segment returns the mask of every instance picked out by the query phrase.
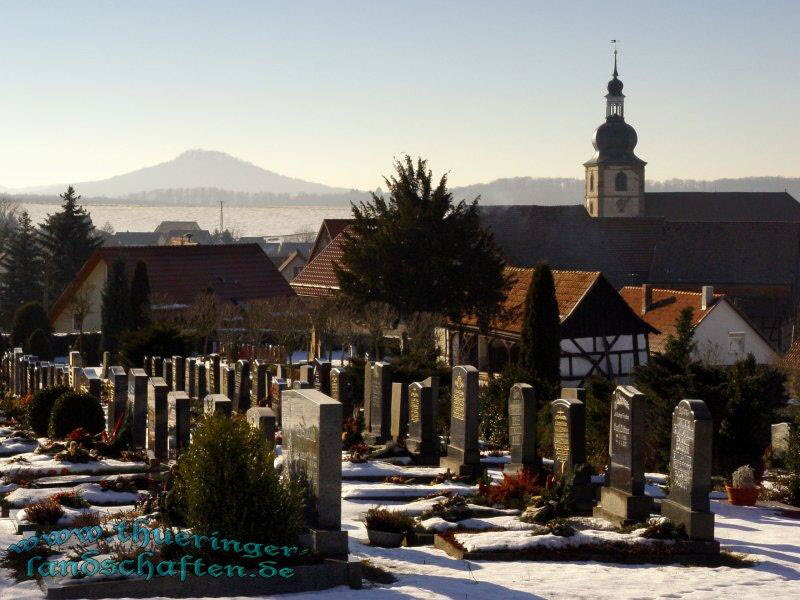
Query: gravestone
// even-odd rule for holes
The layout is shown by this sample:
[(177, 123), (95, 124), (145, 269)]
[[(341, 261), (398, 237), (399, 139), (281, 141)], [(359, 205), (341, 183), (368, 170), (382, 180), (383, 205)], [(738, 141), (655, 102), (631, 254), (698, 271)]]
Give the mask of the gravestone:
[(370, 445), (377, 445), (384, 444), (390, 439), (391, 431), (391, 384), (392, 370), (390, 364), (383, 362), (374, 362), (372, 366), (369, 381), (369, 401), (365, 406), (365, 418), (366, 430), (362, 435), (366, 443)]
[(197, 361), (195, 369), (195, 397), (199, 399), (206, 398), (208, 388), (207, 386), (206, 363)]
[(508, 421), (511, 461), (503, 469), (503, 473), (514, 474), (526, 468), (533, 476), (540, 470), (541, 462), (537, 454), (537, 414), (536, 401), (533, 387), (523, 383), (519, 383), (512, 386), (509, 396), (508, 405)]
[(276, 364), (276, 378), (286, 380), (288, 379), (288, 372), (287, 374), (288, 366), (281, 364)]
[(82, 357), (79, 351), (70, 351), (69, 356), (69, 366), (74, 367), (84, 367)]
[(188, 395), (185, 391), (172, 391), (168, 393), (167, 401), (168, 405), (168, 430), (174, 437), (174, 446), (169, 449), (169, 455), (171, 459), (176, 459), (189, 447), (190, 439), (189, 421), (190, 417), (190, 399)]
[(223, 363), (220, 368), (220, 393), (221, 393), (235, 402), (235, 367)]
[(416, 464), (427, 466), (438, 466), (440, 459), (440, 443), (436, 432), (435, 411), (435, 405), (432, 386), (418, 382), (413, 382), (408, 389), (408, 406), (409, 410), (408, 431), (408, 437), (406, 441), (406, 448), (413, 454)]
[(197, 359), (193, 358), (188, 358), (185, 364), (185, 385), (184, 390), (189, 394), (190, 398), (198, 398), (196, 390), (196, 373)]
[(314, 370), (313, 374), (314, 380), (314, 388), (327, 395), (330, 395), (330, 383), (331, 363), (325, 360), (315, 359), (314, 364)]
[(168, 386), (162, 377), (153, 377), (149, 378), (148, 393), (147, 430), (147, 450), (152, 453), (154, 458), (163, 461), (168, 459), (168, 417), (167, 410)]
[(162, 376), (170, 390), (173, 390), (173, 363), (171, 358), (164, 358), (162, 361), (163, 366), (162, 371), (163, 375)]
[(371, 381), (373, 361), (366, 361), (364, 369), (363, 407), (365, 424), (366, 426), (370, 421), (370, 409), (372, 388)]
[(303, 380), (294, 380), (292, 383), (292, 389), (298, 390), (303, 389), (313, 389), (313, 385), (309, 381)]
[(210, 363), (207, 367), (208, 372), (207, 373), (208, 378), (207, 387), (210, 393), (217, 394), (221, 393), (220, 358), (219, 354), (214, 353), (209, 356), (209, 361)]
[(127, 405), (127, 391), (128, 378), (123, 367), (119, 366), (110, 366), (107, 371), (111, 392), (109, 399), (108, 408), (107, 429), (109, 433), (113, 431), (118, 421), (122, 418), (126, 411)]
[(235, 413), (240, 414), (246, 413), (250, 406), (250, 363), (246, 360), (238, 360), (235, 366), (234, 383), (233, 409)]
[(567, 473), (576, 465), (586, 463), (585, 440), (585, 391), (581, 388), (563, 388), (562, 393), (563, 398), (557, 399), (551, 403), (551, 411), (553, 426), (553, 436), (554, 452), (553, 473), (557, 476), (561, 476)]
[(392, 383), (391, 408), (391, 438), (399, 444), (403, 444), (408, 434), (408, 423), (409, 419), (408, 414), (409, 410), (408, 399), (408, 387), (403, 383)]
[(101, 379), (108, 379), (108, 370), (110, 365), (111, 359), (111, 351), (104, 351), (102, 355), (102, 362)]
[(147, 436), (148, 383), (149, 377), (144, 369), (130, 369), (128, 376), (128, 402), (130, 406), (132, 418), (132, 435), (134, 448), (146, 448)]
[(222, 394), (208, 394), (204, 400), (204, 414), (222, 414), (229, 417), (232, 415), (232, 401), (226, 396)]
[(301, 539), (304, 544), (323, 555), (346, 555), (348, 551), (347, 532), (341, 530), (341, 439), (342, 405), (315, 389), (286, 390), (282, 397), (283, 415), (283, 439), (287, 474), (293, 481), (304, 482), (307, 491), (305, 521), (310, 533)]
[(152, 375), (152, 361), (150, 356), (146, 355), (143, 358), (143, 363), (142, 367), (145, 372), (147, 373), (148, 377)]
[(273, 446), (275, 442), (276, 420), (275, 414), (270, 407), (263, 407), (253, 406), (247, 410), (246, 417), (250, 425), (262, 432), (266, 440)]
[(348, 384), (346, 372), (343, 368), (332, 368), (329, 377), (330, 397), (342, 404), (343, 408), (343, 416), (345, 419), (353, 417), (353, 411), (352, 398)]
[(286, 381), (284, 379), (275, 377), (272, 382), (271, 399), (272, 397), (271, 407), (276, 416), (276, 419), (279, 429), (282, 425), (282, 400), (283, 394), (287, 387)]
[[(306, 382), (310, 384), (310, 388), (314, 388), (314, 370), (312, 365), (304, 364), (299, 367), (299, 381)], [(300, 388), (303, 389), (309, 389), (307, 388)]]
[(458, 476), (476, 476), (481, 470), (478, 437), (478, 370), (472, 366), (456, 366), (452, 371), (452, 384), (450, 426), (450, 442), (447, 449), (447, 456), (442, 459), (442, 465)]
[(645, 464), (645, 421), (646, 401), (644, 395), (631, 386), (618, 386), (613, 395), (611, 409), (609, 439), (609, 485), (602, 488), (600, 504), (593, 509), (593, 516), (603, 518), (620, 527), (647, 521), (650, 515), (652, 504), (650, 497), (644, 494), (645, 482), (644, 472)]
[(269, 389), (271, 375), (268, 369), (268, 364), (260, 360), (256, 360), (253, 365), (251, 381), (251, 406), (260, 406), (268, 403)]
[(771, 445), (774, 456), (778, 457), (783, 455), (788, 451), (789, 445), (790, 423), (786, 422), (774, 424), (771, 425)]
[(667, 498), (662, 501), (661, 514), (677, 524), (683, 524), (690, 539), (707, 542), (709, 552), (719, 552), (719, 544), (714, 541), (714, 515), (710, 510), (709, 494), (711, 490), (711, 471), (713, 424), (711, 415), (705, 403), (701, 400), (693, 400), (683, 399), (673, 411), (671, 445), (670, 476), (670, 490)]
[(161, 357), (157, 356), (153, 356), (151, 359), (151, 377), (163, 377), (163, 362)]
[(94, 369), (83, 369), (83, 376), (87, 382), (87, 389), (88, 393), (98, 399), (101, 399), (102, 381)]
[(184, 357), (180, 356), (172, 356), (173, 370), (173, 389), (176, 391), (185, 391), (186, 387), (185, 374), (185, 366), (186, 362)]

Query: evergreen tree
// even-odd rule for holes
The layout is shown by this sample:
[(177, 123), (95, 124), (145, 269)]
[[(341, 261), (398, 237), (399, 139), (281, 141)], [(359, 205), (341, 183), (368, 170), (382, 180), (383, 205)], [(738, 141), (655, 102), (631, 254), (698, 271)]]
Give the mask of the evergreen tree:
[(48, 317), (42, 306), (39, 302), (28, 302), (17, 309), (14, 315), (12, 322), (11, 340), (14, 347), (22, 347), (37, 328), (49, 333), (52, 332)]
[(548, 265), (541, 263), (534, 269), (526, 295), (520, 345), (519, 362), (521, 367), (530, 373), (534, 381), (540, 381), (550, 386), (557, 386), (560, 382), (560, 342), (561, 338), (559, 313), (553, 276)]
[(102, 334), (102, 342), (101, 346), (103, 351), (116, 351), (121, 333), (130, 327), (130, 293), (127, 280), (125, 262), (121, 259), (117, 259), (112, 264), (108, 273), (102, 294), (101, 318)]
[(150, 292), (149, 279), (146, 264), (140, 260), (136, 265), (130, 289), (130, 322), (132, 330), (137, 330), (148, 327), (150, 321)]
[(45, 266), (45, 303), (49, 306), (66, 287), (93, 252), (102, 245), (102, 238), (97, 236), (89, 214), (78, 203), (80, 196), (76, 195), (75, 191), (70, 185), (66, 192), (60, 196), (63, 202), (61, 211), (48, 216), (40, 227), (39, 238), (44, 252)]
[(28, 354), (37, 356), (39, 360), (48, 361), (52, 360), (54, 356), (53, 346), (50, 333), (42, 329), (36, 329), (31, 335), (23, 346), (24, 351)]
[(694, 341), (694, 310), (692, 306), (687, 306), (680, 312), (676, 322), (676, 329), (674, 334), (669, 334), (665, 342), (665, 348), (664, 355), (679, 365), (687, 366), (691, 361), (692, 354), (698, 345)]
[(18, 226), (9, 236), (9, 242), (6, 248), (6, 253), (0, 263), (4, 272), (0, 275), (0, 302), (5, 319), (8, 320), (20, 306), (26, 302), (42, 300), (42, 266), (41, 251), (36, 241), (35, 230), (27, 212), (23, 211), (18, 220)]
[(425, 160), (418, 159), (416, 164), (407, 156), (395, 165), (396, 176), (385, 180), (389, 190), (389, 198), (373, 193), (370, 201), (351, 206), (355, 223), (344, 234), (343, 255), (336, 272), (345, 300), (357, 311), (374, 302), (392, 306), (403, 320), (416, 313), (431, 313), (446, 316), (457, 322), (465, 315), (475, 315), (482, 326), (486, 326), (505, 297), (508, 287), (503, 258), (491, 234), (480, 227), (477, 201), (455, 203), (444, 175), (435, 186)]

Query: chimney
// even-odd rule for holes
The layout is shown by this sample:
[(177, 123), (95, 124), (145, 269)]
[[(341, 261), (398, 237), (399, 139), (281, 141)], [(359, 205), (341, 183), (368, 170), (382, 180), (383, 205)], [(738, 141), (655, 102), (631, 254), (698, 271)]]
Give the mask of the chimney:
[(706, 310), (710, 307), (714, 300), (714, 286), (702, 286), (701, 297), (701, 310)]
[(643, 315), (646, 313), (652, 303), (652, 284), (642, 284), (642, 307), (641, 311)]

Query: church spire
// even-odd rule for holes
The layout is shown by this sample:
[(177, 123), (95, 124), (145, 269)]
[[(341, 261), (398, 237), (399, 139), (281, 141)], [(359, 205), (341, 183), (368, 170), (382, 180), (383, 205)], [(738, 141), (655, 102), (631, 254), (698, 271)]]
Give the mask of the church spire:
[(617, 50), (615, 47), (614, 52), (614, 64), (613, 77), (608, 83), (607, 87), (608, 93), (606, 96), (607, 101), (606, 118), (617, 117), (624, 118), (624, 104), (623, 83), (618, 77), (617, 54)]
[(614, 66), (613, 77), (616, 79), (618, 76), (617, 63), (617, 50), (615, 47), (614, 52)]

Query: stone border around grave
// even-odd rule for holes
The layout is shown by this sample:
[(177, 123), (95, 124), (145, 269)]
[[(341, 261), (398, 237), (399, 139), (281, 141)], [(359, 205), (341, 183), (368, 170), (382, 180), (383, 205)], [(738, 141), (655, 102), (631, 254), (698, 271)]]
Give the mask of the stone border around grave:
[(117, 598), (127, 597), (140, 598), (167, 597), (171, 598), (214, 597), (220, 598), (241, 596), (258, 597), (279, 594), (319, 591), (345, 585), (353, 589), (362, 589), (361, 562), (357, 558), (344, 559), (326, 558), (321, 564), (293, 566), (295, 573), (290, 579), (277, 576), (272, 578), (252, 577), (198, 577), (191, 575), (183, 582), (177, 577), (155, 577), (149, 581), (138, 578), (88, 581), (84, 579), (70, 580), (67, 584), (50, 582), (43, 578), (38, 582), (47, 599)]

